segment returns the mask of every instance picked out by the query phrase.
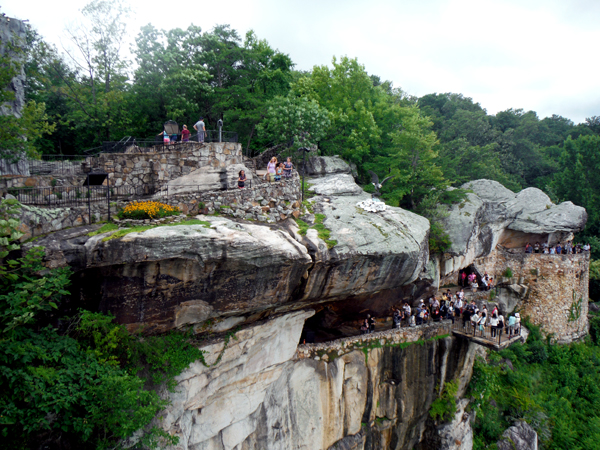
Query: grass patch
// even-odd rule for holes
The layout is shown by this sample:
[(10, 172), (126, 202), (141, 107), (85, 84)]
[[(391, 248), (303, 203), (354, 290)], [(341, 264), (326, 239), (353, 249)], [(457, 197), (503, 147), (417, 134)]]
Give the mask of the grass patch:
[(88, 236), (93, 236), (107, 232), (118, 230), (118, 226), (115, 224), (111, 223), (107, 223), (102, 226), (102, 227), (95, 231), (88, 233)]
[(335, 240), (329, 239), (331, 231), (322, 224), (326, 217), (324, 214), (315, 214), (315, 225), (311, 226), (307, 224), (307, 223), (300, 219), (295, 219), (297, 224), (299, 228), (298, 235), (305, 236), (310, 228), (317, 230), (319, 239), (324, 240), (329, 250), (339, 243)]
[(231, 209), (231, 206), (229, 205), (220, 205), (220, 209)]
[(184, 221), (177, 223), (173, 223), (161, 224), (142, 226), (137, 226), (118, 230), (113, 234), (102, 239), (103, 242), (113, 239), (121, 238), (128, 234), (135, 232), (142, 232), (151, 229), (160, 227), (173, 226), (196, 225), (202, 225), (206, 228), (210, 228), (211, 224), (210, 222), (196, 219), (192, 219)]
[(149, 225), (147, 226), (138, 226), (122, 229), (117, 231), (111, 235), (102, 239), (103, 243), (112, 239), (116, 239), (121, 238), (128, 234), (135, 232), (142, 232), (157, 227)]
[(326, 217), (324, 214), (315, 214), (315, 223), (318, 224), (322, 224)]
[(307, 223), (300, 219), (295, 219), (298, 226), (299, 226), (299, 230), (298, 232), (301, 236), (305, 236), (306, 235), (308, 230), (310, 227)]

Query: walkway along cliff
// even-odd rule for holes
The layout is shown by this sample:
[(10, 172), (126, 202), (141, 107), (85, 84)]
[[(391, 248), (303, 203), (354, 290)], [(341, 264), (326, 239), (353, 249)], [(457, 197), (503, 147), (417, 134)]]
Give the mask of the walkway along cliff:
[[(514, 255), (509, 250), (521, 247), (523, 240), (555, 242), (566, 239), (585, 225), (586, 211), (569, 203), (554, 206), (541, 191), (528, 189), (516, 195), (491, 180), (473, 181), (466, 202), (451, 207), (445, 224), (454, 244), (448, 253), (430, 258), (428, 250), (429, 222), (422, 217), (393, 206), (376, 213), (366, 212), (356, 204), (371, 198), (354, 183), (349, 167), (336, 158), (324, 158), (310, 183), (315, 195), (298, 223), (290, 217), (268, 224), (230, 216), (201, 216), (202, 224), (158, 227), (111, 240), (111, 232), (89, 237), (92, 226), (59, 231), (35, 242), (48, 248), (46, 263), (52, 267), (68, 265), (74, 269), (71, 308), (84, 306), (111, 313), (130, 329), (154, 333), (174, 328), (191, 329), (200, 334), (212, 333), (214, 340), (204, 346), (206, 365), (199, 361), (180, 374), (176, 393), (163, 392), (173, 403), (155, 423), (181, 438), (177, 449), (396, 449), (431, 448), (432, 438), (439, 448), (470, 448), (470, 426), (456, 424), (461, 436), (438, 430), (427, 414), (439, 388), (450, 380), (458, 380), (461, 395), (470, 381), (473, 359), (483, 348), (465, 339), (452, 337), (449, 324), (443, 323), (343, 340), (345, 324), (355, 324), (369, 312), (381, 321), (390, 315), (390, 307), (404, 300), (415, 302), (441, 285), (456, 281), (460, 269), (469, 267), (498, 276), (510, 265), (516, 278), (504, 280), (497, 293), (501, 312), (524, 311), (564, 343), (582, 337), (586, 332), (588, 255)], [(298, 346), (315, 329), (321, 330), (332, 342)], [(537, 313), (542, 299), (552, 312), (551, 323)], [(236, 332), (224, 345), (226, 332)], [(555, 296), (548, 297), (548, 289), (556, 289)]]

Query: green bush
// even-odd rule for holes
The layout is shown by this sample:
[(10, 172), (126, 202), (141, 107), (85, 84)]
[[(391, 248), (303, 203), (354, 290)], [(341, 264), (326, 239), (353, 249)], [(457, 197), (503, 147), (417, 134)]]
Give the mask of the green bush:
[(429, 240), (429, 250), (430, 254), (437, 254), (442, 253), (450, 249), (452, 243), (448, 234), (444, 230), (442, 226), (438, 222), (432, 221), (431, 224)]
[(432, 404), (429, 413), (433, 420), (447, 421), (452, 419), (456, 412), (456, 401), (459, 385), (458, 379), (446, 382), (442, 391), (438, 397)]
[(512, 268), (507, 267), (503, 273), (503, 277), (507, 278), (511, 278), (513, 277), (513, 273), (511, 269)]
[[(0, 343), (0, 431), (4, 448), (17, 449), (51, 447), (86, 449), (121, 448), (121, 440), (137, 433), (143, 445), (155, 447), (176, 444), (178, 439), (155, 427), (149, 430), (145, 427), (168, 402), (160, 399), (153, 386), (161, 382), (173, 388), (173, 378), (194, 360), (202, 359), (202, 352), (189, 342), (189, 336), (175, 332), (162, 336), (147, 337), (130, 335), (123, 326), (116, 324), (111, 316), (81, 310), (74, 318), (61, 317), (59, 309), (61, 299), (68, 294), (69, 272), (65, 269), (49, 270), (42, 265), (44, 251), (41, 247), (33, 248), (17, 259), (3, 260), (9, 249), (14, 251), (16, 220), (12, 218), (18, 211), (19, 203), (13, 200), (0, 202)], [(48, 324), (60, 323), (60, 329)]]
[[(513, 424), (516, 419), (526, 421), (537, 431), (542, 448), (551, 450), (560, 449), (596, 449), (600, 440), (600, 354), (600, 347), (594, 342), (594, 333), (586, 342), (567, 345), (550, 344), (542, 335), (539, 327), (526, 323), (530, 333), (527, 344), (516, 343), (498, 353), (490, 352), (487, 362), (481, 359), (475, 362), (473, 375), (469, 388), (468, 396), (474, 399), (471, 406), (477, 412), (474, 424), (474, 449), (492, 448), (505, 429)], [(512, 362), (512, 370), (503, 361), (504, 357)]]

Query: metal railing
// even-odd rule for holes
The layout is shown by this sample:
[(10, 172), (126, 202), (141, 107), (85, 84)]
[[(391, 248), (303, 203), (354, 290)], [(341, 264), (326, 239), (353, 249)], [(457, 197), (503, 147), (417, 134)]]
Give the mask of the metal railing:
[(61, 186), (37, 188), (8, 188), (7, 192), (12, 195), (20, 202), (24, 204), (30, 205), (50, 207), (67, 207), (88, 205), (91, 202), (124, 200), (125, 201), (147, 197), (153, 195), (155, 191), (155, 187), (150, 185), (140, 186), (134, 186), (125, 185), (121, 186)]
[(32, 175), (80, 175), (84, 174), (82, 163), (85, 162), (86, 156), (84, 155), (42, 155), (40, 160), (28, 160), (29, 172)]
[(150, 138), (143, 139), (127, 136), (118, 141), (106, 141), (102, 143), (101, 147), (97, 147), (84, 151), (85, 154), (100, 153), (117, 153), (136, 152), (143, 148), (151, 148), (158, 151), (168, 151), (177, 150), (177, 145), (186, 142), (202, 142), (206, 143), (221, 142), (229, 142), (238, 143), (238, 133), (229, 131), (206, 130), (201, 137), (199, 133), (191, 135), (187, 141), (182, 141), (182, 134), (174, 135), (172, 140), (168, 143), (164, 142), (163, 134)]
[(479, 330), (479, 325), (474, 325), (469, 319), (465, 320), (461, 317), (455, 317), (454, 323), (452, 325), (452, 330), (465, 335), (470, 336), (488, 341), (493, 344), (499, 345), (506, 342), (519, 339), (520, 337), (520, 325), (511, 333), (507, 326), (500, 328), (493, 328), (488, 324), (484, 325), (483, 330)]

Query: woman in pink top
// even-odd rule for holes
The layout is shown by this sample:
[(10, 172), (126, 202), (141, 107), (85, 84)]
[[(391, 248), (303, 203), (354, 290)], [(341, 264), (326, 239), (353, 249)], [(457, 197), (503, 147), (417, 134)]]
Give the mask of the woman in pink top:
[(273, 156), (267, 166), (267, 174), (269, 181), (273, 181), (276, 171), (277, 162), (277, 158)]

